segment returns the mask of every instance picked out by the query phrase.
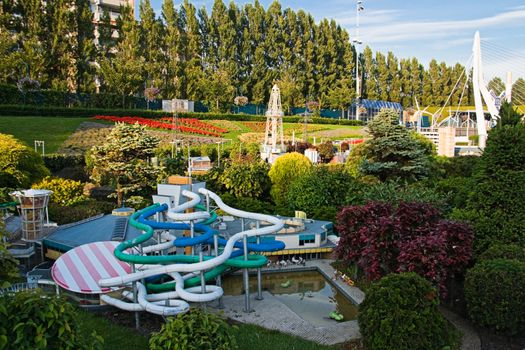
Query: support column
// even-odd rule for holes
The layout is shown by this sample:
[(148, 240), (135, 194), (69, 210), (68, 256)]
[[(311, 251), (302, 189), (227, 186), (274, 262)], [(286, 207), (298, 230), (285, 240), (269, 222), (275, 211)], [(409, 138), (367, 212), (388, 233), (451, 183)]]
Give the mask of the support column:
[[(246, 313), (252, 312), (250, 305), (249, 283), (249, 276), (248, 269), (244, 267), (243, 272), (243, 278), (245, 293), (245, 307), (243, 311)], [(248, 256), (247, 239), (247, 235), (244, 235), (243, 240), (244, 257), (244, 261), (248, 261)]]

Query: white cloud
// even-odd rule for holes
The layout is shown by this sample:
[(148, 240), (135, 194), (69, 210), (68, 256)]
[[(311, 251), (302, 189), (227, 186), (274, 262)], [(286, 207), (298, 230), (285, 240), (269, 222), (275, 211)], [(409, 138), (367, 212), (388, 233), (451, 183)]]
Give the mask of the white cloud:
[(501, 26), (510, 26), (522, 23), (525, 18), (525, 7), (521, 7), (516, 9), (511, 10), (487, 17), (467, 20), (441, 21), (407, 21), (408, 15), (403, 18), (392, 16), (394, 14), (398, 14), (398, 12), (390, 13), (392, 19), (380, 25), (363, 26), (362, 32), (366, 42), (383, 43), (404, 40), (416, 40), (445, 38), (465, 33), (467, 31), (474, 31), (480, 29)]

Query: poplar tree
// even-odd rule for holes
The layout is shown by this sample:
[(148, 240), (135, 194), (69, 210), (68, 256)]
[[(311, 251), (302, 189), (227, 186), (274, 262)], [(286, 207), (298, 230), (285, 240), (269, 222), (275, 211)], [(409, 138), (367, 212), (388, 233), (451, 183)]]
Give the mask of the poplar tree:
[(90, 9), (90, 4), (89, 0), (76, 0), (76, 16), (75, 20), (76, 24), (76, 46), (74, 47), (76, 50), (75, 57), (77, 68), (76, 86), (78, 91), (91, 93), (95, 92), (95, 83), (94, 79), (96, 74), (95, 63), (97, 56), (95, 41), (93, 19), (93, 15)]
[(376, 60), (375, 58), (377, 69), (377, 77), (379, 93), (379, 99), (384, 101), (388, 101), (389, 97), (388, 85), (389, 77), (389, 72), (387, 67), (386, 58), (381, 52), (376, 52)]
[(181, 60), (181, 35), (179, 25), (179, 16), (174, 6), (173, 0), (164, 0), (162, 7), (162, 15), (165, 25), (163, 45), (164, 45), (166, 62), (164, 75), (165, 79), (165, 83), (163, 85), (163, 96), (166, 98), (173, 98), (180, 97), (181, 91), (181, 87), (179, 77), (182, 73)]
[(187, 98), (193, 100), (200, 100), (203, 96), (202, 91), (203, 75), (199, 29), (199, 24), (196, 15), (196, 9), (188, 0), (184, 0), (180, 11), (181, 17), (181, 35), (183, 42), (183, 58), (185, 62), (183, 69), (183, 73), (180, 78), (181, 80), (183, 98)]
[(400, 74), (398, 65), (398, 61), (392, 52), (389, 51), (387, 57), (388, 81), (388, 100), (394, 102), (401, 102), (401, 85)]
[(161, 38), (164, 37), (164, 27), (161, 21), (157, 19), (150, 2), (150, 0), (141, 0), (139, 8), (140, 22), (141, 40), (142, 46), (141, 50), (145, 60), (144, 65), (145, 83), (146, 87), (152, 86), (157, 87), (164, 87), (164, 78), (163, 73), (166, 73), (166, 57), (164, 54), (165, 51), (162, 46), (162, 42)]
[(119, 19), (119, 38), (114, 57), (107, 57), (102, 60), (100, 64), (106, 88), (110, 91), (118, 93), (122, 95), (122, 107), (125, 108), (125, 97), (136, 93), (143, 85), (143, 81), (144, 65), (145, 61), (141, 51), (141, 41), (140, 28), (132, 13), (131, 8), (127, 7), (123, 7), (121, 11), (121, 15)]
[(371, 48), (368, 46), (366, 46), (363, 52), (363, 77), (363, 96), (368, 99), (375, 100), (379, 100), (379, 91), (376, 70), (376, 65), (373, 58), (373, 54)]

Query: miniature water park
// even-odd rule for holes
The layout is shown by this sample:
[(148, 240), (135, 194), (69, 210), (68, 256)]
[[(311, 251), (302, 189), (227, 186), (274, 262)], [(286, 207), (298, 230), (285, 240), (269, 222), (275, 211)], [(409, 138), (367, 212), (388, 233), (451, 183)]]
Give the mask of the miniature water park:
[(301, 349), (308, 350), (492, 350), (525, 349), (525, 81), (521, 32), (525, 11), (519, 4), (479, 3), (475, 12), (463, 1), (432, 6), (427, 2), (325, 2), (258, 1), (250, 2), (146, 0), (48, 1), (0, 1), (0, 350), (66, 349), (235, 350)]

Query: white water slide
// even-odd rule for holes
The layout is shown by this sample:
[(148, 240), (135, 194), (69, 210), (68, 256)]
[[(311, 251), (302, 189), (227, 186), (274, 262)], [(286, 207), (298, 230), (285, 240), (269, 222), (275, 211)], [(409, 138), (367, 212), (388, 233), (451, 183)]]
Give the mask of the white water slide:
[[(197, 286), (184, 289), (184, 280), (198, 275), (202, 272), (219, 266), (227, 261), (231, 256), (234, 250), (234, 244), (238, 241), (251, 237), (275, 233), (283, 228), (284, 222), (273, 216), (239, 210), (228, 206), (214, 193), (205, 189), (199, 189), (200, 193), (213, 200), (220, 209), (232, 216), (266, 222), (272, 224), (261, 228), (246, 230), (238, 233), (229, 238), (221, 254), (208, 260), (192, 263), (177, 263), (166, 265), (144, 265), (137, 271), (111, 278), (101, 279), (98, 284), (102, 287), (111, 288), (128, 286), (134, 283), (136, 287), (136, 295), (131, 292), (124, 292), (123, 296), (131, 302), (117, 299), (108, 295), (102, 295), (100, 299), (106, 303), (128, 311), (146, 311), (161, 315), (174, 315), (188, 311), (189, 307), (188, 302), (208, 302), (219, 298), (224, 294), (221, 287), (213, 285)], [(206, 219), (210, 215), (206, 212), (180, 213), (185, 210), (196, 206), (200, 201), (200, 195), (184, 190), (183, 195), (189, 198), (189, 201), (168, 211), (168, 215), (171, 219), (183, 222), (191, 222)], [(161, 275), (170, 275), (175, 281), (176, 285), (174, 291), (155, 294), (148, 294), (143, 282), (146, 278)], [(172, 246), (173, 240), (150, 247), (144, 248), (142, 253), (160, 251)]]

